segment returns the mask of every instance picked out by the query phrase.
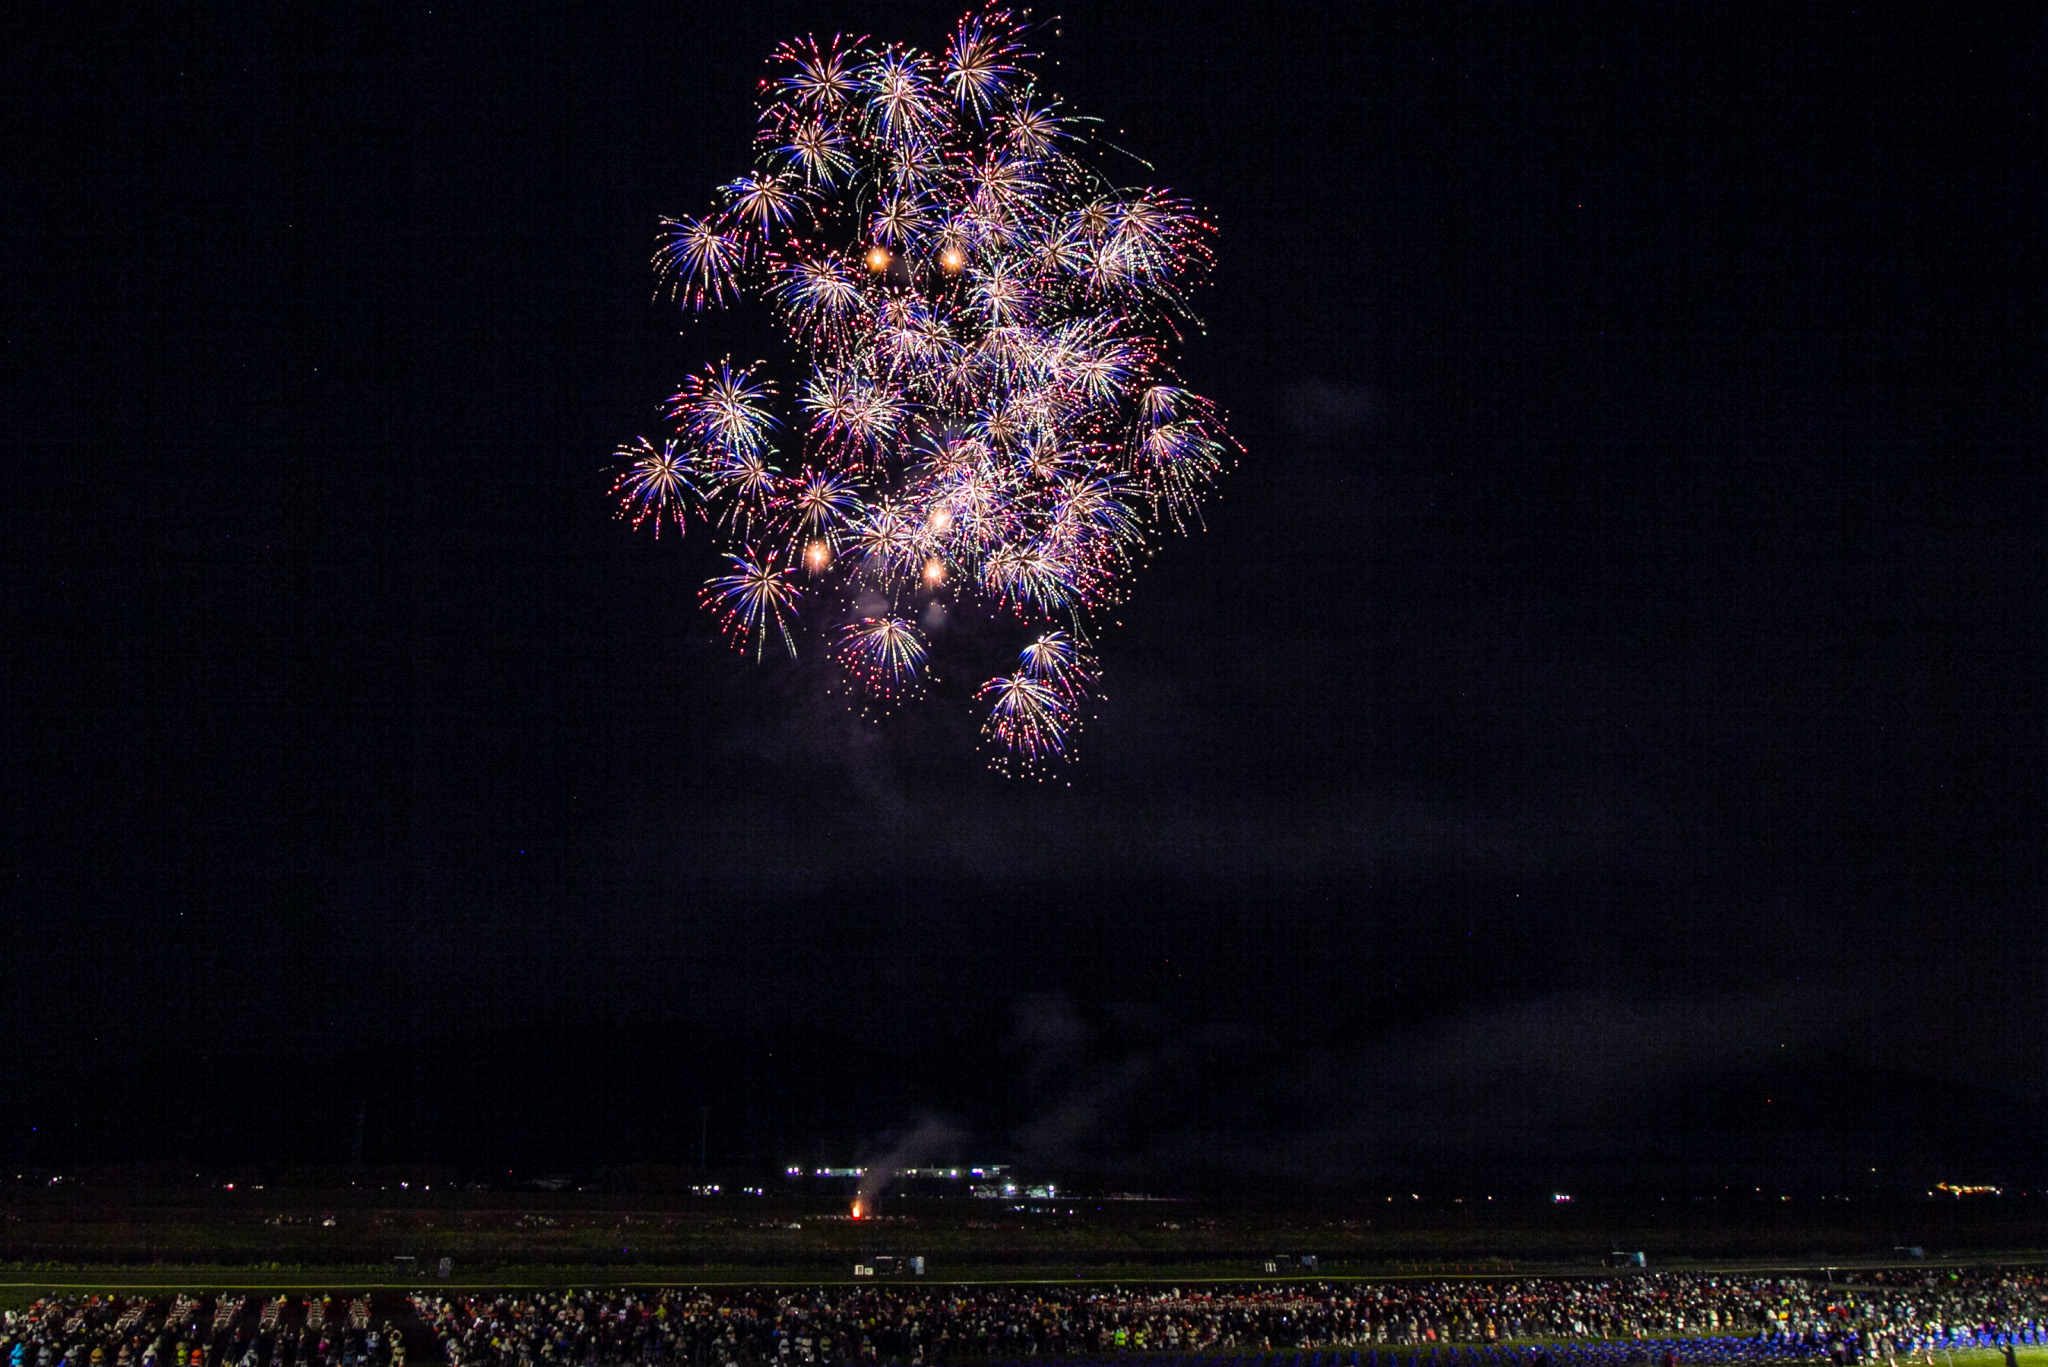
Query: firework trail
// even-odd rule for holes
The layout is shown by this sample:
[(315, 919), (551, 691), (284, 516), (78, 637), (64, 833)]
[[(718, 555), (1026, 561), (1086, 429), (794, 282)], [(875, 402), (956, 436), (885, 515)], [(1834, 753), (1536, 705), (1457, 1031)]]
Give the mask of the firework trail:
[(702, 595), (735, 645), (761, 656), (772, 633), (793, 656), (799, 604), (806, 601), (848, 678), (873, 698), (917, 695), (933, 644), (915, 623), (942, 621), (945, 604), (978, 599), (1032, 638), (1014, 671), (979, 688), (998, 768), (1029, 773), (1065, 756), (1100, 670), (1085, 646), (1088, 623), (1121, 597), (1149, 536), (1199, 524), (1201, 503), (1234, 447), (1215, 406), (1182, 385), (1167, 356), (1192, 320), (1186, 291), (1209, 270), (1213, 230), (1185, 200), (1157, 187), (1118, 187), (1101, 172), (1084, 126), (1034, 83), (1022, 22), (993, 6), (968, 14), (938, 55), (866, 39), (792, 40), (774, 52), (762, 90), (756, 165), (720, 188), (718, 206), (703, 217), (663, 218), (654, 263), (663, 291), (693, 311), (754, 298), (771, 309), (806, 366), (785, 412), (761, 366), (712, 365), (684, 381), (665, 408), (671, 432), (621, 447), (613, 493), (633, 526), (705, 522), (726, 539), (730, 572), (710, 580)]

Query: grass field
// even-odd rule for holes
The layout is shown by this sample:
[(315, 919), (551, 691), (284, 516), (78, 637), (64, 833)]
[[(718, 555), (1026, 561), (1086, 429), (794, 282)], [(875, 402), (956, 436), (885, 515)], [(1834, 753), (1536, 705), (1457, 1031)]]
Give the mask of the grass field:
[[(341, 1294), (414, 1291), (465, 1292), (608, 1288), (885, 1286), (893, 1283), (855, 1279), (850, 1269), (645, 1266), (578, 1267), (574, 1265), (508, 1266), (442, 1280), (428, 1266), (411, 1275), (386, 1267), (265, 1268), (244, 1266), (194, 1264), (175, 1266), (0, 1267), (0, 1309), (17, 1308), (49, 1294), (152, 1294), (184, 1291), (259, 1294)], [(1559, 1278), (1608, 1275), (1596, 1262), (1504, 1266), (1472, 1271), (1318, 1268), (1315, 1272), (1284, 1275), (1197, 1263), (1174, 1267), (1095, 1265), (1070, 1269), (997, 1267), (934, 1268), (926, 1277), (905, 1279), (906, 1284), (928, 1286), (1194, 1286), (1306, 1284), (1527, 1277)], [(1727, 1260), (1666, 1265), (1653, 1270), (1757, 1275), (1772, 1274), (1823, 1275), (1823, 1266), (1766, 1260)], [(1825, 1268), (1840, 1272), (1895, 1266), (1942, 1267), (1945, 1261), (1904, 1263), (1874, 1259), (1830, 1261)], [(1958, 1259), (1956, 1266), (2001, 1262), (2040, 1268), (2048, 1257), (2033, 1253), (2001, 1259)]]
[[(1275, 1280), (1267, 1261), (1313, 1280), (1595, 1273), (1611, 1249), (1645, 1250), (1653, 1269), (1866, 1267), (1899, 1263), (1905, 1244), (1924, 1247), (1931, 1262), (2041, 1262), (2048, 1245), (2048, 1201), (2033, 1193), (1994, 1201), (1758, 1193), (1744, 1198), (1580, 1195), (1568, 1204), (1537, 1196), (1466, 1199), (1456, 1193), (1332, 1194), (1263, 1206), (1215, 1200), (1131, 1200), (1079, 1196), (1027, 1204), (911, 1195), (889, 1200), (878, 1219), (852, 1221), (843, 1194), (694, 1195), (687, 1185), (621, 1182), (578, 1190), (488, 1190), (428, 1174), (373, 1170), (203, 1178), (190, 1170), (120, 1169), (0, 1184), (0, 1303), (51, 1289), (338, 1291), (432, 1286), (486, 1288), (647, 1285), (813, 1285), (852, 1281), (852, 1265), (877, 1252), (926, 1256), (931, 1280), (961, 1283), (1163, 1284)], [(1312, 1275), (1299, 1269), (1301, 1254), (1319, 1259)], [(435, 1276), (439, 1259), (452, 1259), (452, 1277)]]
[(296, 1188), (246, 1183), (200, 1189), (135, 1178), (34, 1187), (0, 1182), (0, 1266), (235, 1267), (280, 1272), (298, 1269), (398, 1270), (398, 1260), (453, 1258), (459, 1274), (511, 1275), (515, 1269), (573, 1268), (581, 1278), (638, 1275), (650, 1268), (761, 1278), (830, 1275), (871, 1251), (919, 1252), (949, 1271), (1030, 1276), (1256, 1274), (1271, 1255), (1316, 1254), (1325, 1269), (1370, 1274), (1596, 1262), (1612, 1248), (1644, 1249), (1659, 1266), (1766, 1260), (1808, 1265), (1892, 1257), (1901, 1245), (1921, 1246), (1935, 1256), (2001, 1256), (2048, 1248), (2048, 1201), (2037, 1196), (1971, 1204), (1928, 1200), (1579, 1198), (1573, 1202), (1404, 1195), (1399, 1201), (1351, 1194), (1275, 1209), (1220, 1203), (1081, 1198), (1028, 1204), (933, 1198), (893, 1199), (878, 1219), (850, 1220), (845, 1202), (833, 1197), (699, 1197), (671, 1192), (519, 1192), (467, 1190), (367, 1177), (351, 1184)]

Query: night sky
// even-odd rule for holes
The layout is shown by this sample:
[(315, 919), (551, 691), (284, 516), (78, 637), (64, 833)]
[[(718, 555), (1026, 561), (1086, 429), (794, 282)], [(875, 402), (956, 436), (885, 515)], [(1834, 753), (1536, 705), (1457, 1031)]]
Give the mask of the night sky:
[(1077, 5), (1043, 41), (1045, 82), (1206, 208), (1222, 231), (1183, 373), (1226, 408), (1244, 449), (1198, 535), (1162, 542), (1101, 642), (1107, 700), (1056, 782), (1020, 785), (988, 773), (957, 695), (875, 726), (821, 691), (818, 666), (741, 660), (695, 605), (713, 540), (638, 537), (610, 517), (608, 458), (696, 366), (774, 353), (758, 318), (682, 320), (650, 294), (656, 215), (698, 212), (749, 161), (755, 79), (781, 38), (838, 29), (937, 46), (952, 6), (848, 4), (174, 7), (19, 34), (4, 59), (4, 609), (0, 1158), (346, 1162), (362, 1112), (366, 1159), (574, 1166), (695, 1159), (702, 1105), (714, 1164), (870, 1159), (920, 1125), (932, 1157), (1016, 1161), (1123, 1182), (1581, 1178), (1612, 1183), (2048, 1179), (2048, 1026), (2044, 1026), (2042, 24), (2030, 7), (1354, 5)]

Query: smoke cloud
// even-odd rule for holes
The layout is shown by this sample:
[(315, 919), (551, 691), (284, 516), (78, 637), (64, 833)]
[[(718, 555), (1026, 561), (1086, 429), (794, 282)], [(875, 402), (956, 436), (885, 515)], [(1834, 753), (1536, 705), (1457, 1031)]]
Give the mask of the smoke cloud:
[(923, 1166), (934, 1158), (951, 1153), (966, 1137), (966, 1132), (955, 1123), (943, 1117), (928, 1115), (917, 1119), (906, 1132), (882, 1137), (890, 1146), (883, 1157), (866, 1165), (856, 1195), (863, 1211), (873, 1212), (896, 1176), (902, 1169)]

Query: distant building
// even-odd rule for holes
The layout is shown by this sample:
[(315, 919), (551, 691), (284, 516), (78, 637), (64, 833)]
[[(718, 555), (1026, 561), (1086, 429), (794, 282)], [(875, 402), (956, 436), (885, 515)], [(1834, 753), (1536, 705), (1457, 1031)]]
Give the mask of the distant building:
[(855, 1264), (853, 1274), (857, 1277), (910, 1275), (923, 1276), (926, 1270), (925, 1256), (871, 1255), (863, 1262)]

